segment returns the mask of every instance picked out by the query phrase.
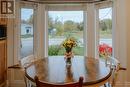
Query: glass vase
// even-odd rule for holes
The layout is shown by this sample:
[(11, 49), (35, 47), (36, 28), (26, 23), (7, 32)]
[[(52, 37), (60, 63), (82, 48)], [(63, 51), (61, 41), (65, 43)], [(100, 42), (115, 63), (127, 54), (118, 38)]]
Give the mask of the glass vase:
[(66, 65), (69, 66), (71, 65), (71, 57), (67, 57), (69, 58), (66, 58)]

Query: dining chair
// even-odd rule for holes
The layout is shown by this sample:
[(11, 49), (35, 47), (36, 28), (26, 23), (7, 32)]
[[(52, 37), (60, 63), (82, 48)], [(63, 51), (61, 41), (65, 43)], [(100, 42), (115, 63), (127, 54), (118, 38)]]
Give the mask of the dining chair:
[(38, 77), (36, 75), (35, 77), (36, 87), (82, 87), (83, 83), (83, 77), (80, 77), (78, 82), (71, 83), (61, 84), (56, 84), (44, 82), (40, 81)]
[(25, 68), (21, 67), (23, 66), (18, 65), (15, 65), (8, 67), (8, 71), (9, 70), (11, 74), (13, 71), (18, 71), (22, 72), (17, 74), (20, 74), (21, 77), (21, 74), (23, 78), (20, 77), (21, 80), (24, 80), (25, 84), (25, 87), (32, 87), (32, 83), (25, 75)]
[[(118, 76), (119, 70), (127, 70), (123, 68), (122, 69), (120, 63), (116, 58), (112, 57), (107, 57), (105, 60), (106, 66), (109, 66), (112, 71), (112, 73), (111, 77), (108, 82), (108, 87), (114, 87), (116, 83), (117, 78)], [(106, 87), (107, 87), (105, 83), (104, 85)]]
[(34, 87), (35, 85), (35, 83), (31, 81), (27, 78), (25, 74), (26, 68), (27, 67), (32, 63), (35, 61), (36, 61), (32, 55), (27, 57), (26, 57), (20, 60), (19, 63), (22, 69), (21, 71), (22, 71), (25, 83), (26, 87)]

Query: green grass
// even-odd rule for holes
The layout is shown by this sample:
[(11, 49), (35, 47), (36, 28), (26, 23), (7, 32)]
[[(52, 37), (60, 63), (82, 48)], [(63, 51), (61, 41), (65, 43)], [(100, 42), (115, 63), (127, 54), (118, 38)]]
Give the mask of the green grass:
[(74, 55), (78, 55), (83, 56), (84, 54), (84, 48), (82, 47), (76, 47), (72, 49), (74, 50), (73, 51)]
[(108, 30), (106, 31), (100, 31), (100, 38), (112, 38), (112, 31)]
[(58, 55), (58, 54), (60, 50), (60, 46), (58, 45), (51, 45), (50, 47), (49, 45), (48, 55), (53, 56), (51, 55), (55, 56), (53, 55)]
[[(49, 56), (51, 56), (58, 55), (56, 56), (60, 55), (64, 55), (66, 51), (65, 50), (64, 48), (60, 48), (56, 45), (51, 45), (53, 46), (49, 46), (48, 53)], [(83, 56), (84, 55), (84, 51), (83, 47), (74, 47), (76, 48), (72, 48), (74, 49), (72, 50), (74, 54), (74, 55), (78, 55)]]

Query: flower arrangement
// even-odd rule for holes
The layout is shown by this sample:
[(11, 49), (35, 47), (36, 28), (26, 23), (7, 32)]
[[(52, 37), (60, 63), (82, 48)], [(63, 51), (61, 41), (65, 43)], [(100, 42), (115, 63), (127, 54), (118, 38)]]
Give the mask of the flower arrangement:
[(62, 45), (65, 49), (67, 53), (71, 52), (73, 47), (76, 47), (77, 45), (77, 40), (75, 38), (71, 37), (66, 39), (65, 39), (62, 44)]
[(107, 44), (103, 43), (104, 44), (100, 44), (99, 47), (99, 56), (105, 58), (109, 56), (112, 56), (112, 47)]
[(77, 42), (78, 43), (76, 39), (72, 37), (68, 37), (70, 38), (65, 39), (62, 44), (63, 47), (65, 48), (66, 52), (65, 54), (66, 62), (67, 65), (71, 65), (71, 58), (73, 57), (72, 48), (77, 46)]

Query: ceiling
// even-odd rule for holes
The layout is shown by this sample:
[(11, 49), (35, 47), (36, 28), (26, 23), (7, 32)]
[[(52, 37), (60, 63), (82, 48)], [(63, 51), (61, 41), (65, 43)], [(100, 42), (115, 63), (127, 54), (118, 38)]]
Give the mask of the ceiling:
[(57, 4), (62, 3), (60, 4), (69, 3), (95, 3), (100, 2), (107, 1), (109, 0), (20, 0), (23, 1), (34, 2), (38, 3), (42, 3), (45, 4), (43, 3), (48, 4)]

